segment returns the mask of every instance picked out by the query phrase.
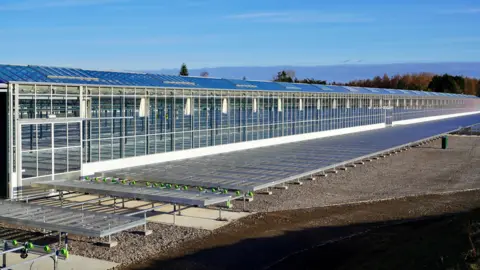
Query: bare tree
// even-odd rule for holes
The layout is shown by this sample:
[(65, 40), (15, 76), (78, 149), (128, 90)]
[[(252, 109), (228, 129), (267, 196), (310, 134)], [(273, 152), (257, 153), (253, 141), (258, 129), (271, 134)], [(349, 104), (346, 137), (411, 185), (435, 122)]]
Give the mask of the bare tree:
[(209, 73), (206, 71), (202, 71), (200, 74), (201, 77), (209, 77)]

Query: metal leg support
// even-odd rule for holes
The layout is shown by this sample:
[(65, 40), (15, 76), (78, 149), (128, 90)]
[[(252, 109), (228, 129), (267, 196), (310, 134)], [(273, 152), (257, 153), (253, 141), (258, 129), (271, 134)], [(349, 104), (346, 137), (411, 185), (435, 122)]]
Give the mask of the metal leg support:
[(243, 199), (243, 210), (245, 213), (246, 209), (246, 196), (248, 195), (244, 194)]
[(59, 191), (59, 197), (61, 206), (63, 206), (63, 191)]
[(173, 219), (173, 224), (177, 223), (176, 222), (176, 204), (174, 204)]
[[(2, 267), (6, 267), (7, 255), (5, 252), (3, 255)], [(8, 244), (5, 240), (4, 247), (4, 251), (7, 251), (8, 249)]]

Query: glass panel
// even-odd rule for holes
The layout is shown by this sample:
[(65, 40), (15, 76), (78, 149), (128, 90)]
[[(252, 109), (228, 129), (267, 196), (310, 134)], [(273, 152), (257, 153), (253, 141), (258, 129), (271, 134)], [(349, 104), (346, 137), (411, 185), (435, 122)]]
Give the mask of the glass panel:
[(80, 93), (80, 88), (77, 86), (68, 86), (67, 89), (67, 93), (70, 95), (79, 95)]
[(68, 123), (68, 143), (69, 147), (76, 146), (80, 146), (80, 123)]
[(33, 124), (29, 125), (22, 125), (22, 133), (21, 131), (22, 137), (22, 151), (29, 150), (36, 150), (37, 148), (36, 143), (36, 139), (37, 125)]
[(146, 141), (146, 137), (144, 136), (137, 136), (136, 139), (136, 156), (144, 156), (145, 154)]
[(125, 150), (124, 157), (131, 157), (135, 156), (135, 142), (134, 138), (130, 137), (129, 138), (125, 138)]
[(117, 159), (121, 158), (121, 141), (124, 139), (113, 139), (113, 146), (112, 144), (113, 150), (113, 159)]
[(79, 171), (81, 168), (81, 149), (80, 147), (76, 147), (74, 148), (69, 148), (68, 151), (68, 162), (69, 160), (68, 169), (70, 171)]
[(50, 94), (51, 90), (50, 92), (50, 86), (37, 86), (36, 89), (37, 95), (40, 94)]
[(64, 97), (55, 97), (54, 95), (52, 102), (52, 112), (54, 116), (55, 114), (57, 118), (62, 118), (66, 117), (66, 101)]
[(90, 160), (91, 162), (95, 162), (99, 161), (99, 140), (91, 140), (90, 145)]
[(63, 147), (67, 147), (67, 124), (54, 124), (54, 147), (57, 148)]
[(107, 160), (111, 160), (112, 156), (112, 143), (110, 139), (106, 139), (108, 140), (101, 140), (100, 149), (100, 160), (102, 161)]
[(37, 128), (38, 128), (38, 149), (45, 149), (52, 148), (52, 144), (51, 129), (52, 124), (39, 124)]
[(50, 150), (41, 150), (43, 151), (38, 151), (38, 176), (42, 176), (51, 175), (52, 173), (52, 151)]
[(74, 98), (70, 97), (69, 97), (67, 101), (67, 117), (80, 117), (80, 101), (79, 97)]
[(29, 178), (36, 177), (37, 175), (37, 153), (38, 152), (35, 151), (31, 152), (23, 152), (22, 155), (22, 170), (23, 170), (22, 174), (22, 178)]
[(59, 149), (55, 150), (54, 166), (54, 170), (56, 174), (58, 173), (62, 173), (67, 172), (67, 162), (68, 158), (67, 153), (67, 149)]
[(66, 94), (66, 87), (64, 86), (53, 86), (52, 89), (53, 92), (52, 93), (56, 95), (62, 95)]

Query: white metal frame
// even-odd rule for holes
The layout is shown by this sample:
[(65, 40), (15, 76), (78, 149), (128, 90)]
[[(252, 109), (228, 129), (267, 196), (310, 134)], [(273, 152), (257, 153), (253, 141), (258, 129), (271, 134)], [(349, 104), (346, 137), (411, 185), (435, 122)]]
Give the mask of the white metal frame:
[[(78, 123), (80, 127), (80, 144), (77, 146), (68, 146), (64, 147), (65, 149), (74, 148), (78, 148), (80, 151), (80, 169), (75, 171), (68, 172), (68, 173), (77, 172), (81, 173), (83, 164), (83, 146), (82, 148), (83, 141), (83, 137), (82, 135), (83, 131), (82, 118), (60, 118), (58, 119), (17, 119), (16, 124), (16, 142), (17, 146), (16, 157), (16, 178), (17, 180), (16, 187), (21, 187), (23, 184), (23, 178), (22, 155), (23, 151), (22, 146), (22, 126), (30, 125), (47, 124), (51, 124), (51, 149), (52, 153), (51, 160), (51, 167), (52, 171), (51, 175), (39, 176), (32, 178), (33, 179), (41, 177), (47, 177), (51, 176), (51, 180), (55, 180), (55, 176), (61, 175), (66, 173), (55, 174), (55, 150), (58, 150), (60, 148), (55, 148), (55, 124), (59, 124)], [(37, 159), (37, 172), (38, 170), (38, 157)], [(37, 143), (38, 145), (38, 136), (36, 136)], [(67, 127), (67, 138), (68, 136), (68, 125)], [(68, 160), (67, 162), (67, 168), (68, 166)], [(38, 149), (34, 151), (39, 151)]]

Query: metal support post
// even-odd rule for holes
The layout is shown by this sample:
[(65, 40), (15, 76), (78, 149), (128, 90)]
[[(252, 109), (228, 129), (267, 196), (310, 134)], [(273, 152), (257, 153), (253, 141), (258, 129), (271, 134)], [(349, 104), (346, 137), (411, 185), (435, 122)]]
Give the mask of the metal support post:
[(65, 242), (64, 240), (65, 245), (65, 249), (69, 250), (68, 249), (68, 233), (65, 233)]
[(173, 219), (173, 224), (177, 223), (176, 222), (176, 204), (174, 204)]
[(59, 191), (59, 195), (61, 206), (63, 206), (63, 191)]
[[(3, 258), (2, 267), (6, 267), (7, 255), (5, 252), (3, 255)], [(4, 241), (4, 252), (8, 250), (8, 245), (7, 241)]]
[(144, 212), (144, 218), (145, 220), (144, 231), (146, 235), (148, 231), (147, 228), (147, 214), (146, 213), (148, 212)]
[(115, 215), (116, 211), (116, 197), (114, 197), (113, 208), (113, 212)]
[(58, 269), (58, 256), (56, 252), (55, 253), (54, 257), (53, 255), (52, 258), (54, 262), (54, 264), (53, 269), (56, 270)]
[(246, 209), (246, 194), (244, 194), (243, 199), (243, 210), (245, 213)]

